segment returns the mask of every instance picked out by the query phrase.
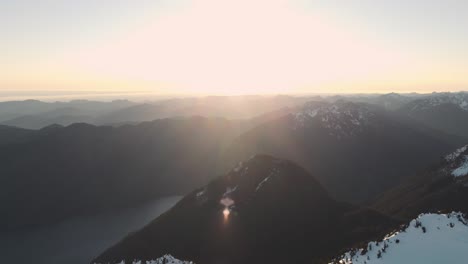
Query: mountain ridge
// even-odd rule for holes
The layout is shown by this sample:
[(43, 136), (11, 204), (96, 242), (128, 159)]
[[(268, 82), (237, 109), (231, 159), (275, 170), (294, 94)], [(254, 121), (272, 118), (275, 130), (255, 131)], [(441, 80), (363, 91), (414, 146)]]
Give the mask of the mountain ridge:
[(315, 179), (306, 171), (292, 162), (265, 155), (257, 155), (240, 164), (223, 176), (214, 180), (207, 185), (192, 192), (186, 196), (173, 208), (141, 230), (129, 236), (94, 260), (97, 263), (117, 262), (122, 260), (131, 261), (135, 259), (152, 260), (168, 253), (180, 259), (186, 259), (199, 263), (284, 263), (288, 261), (298, 263), (307, 259), (314, 263), (321, 262), (346, 247), (350, 246), (364, 238), (372, 238), (393, 228), (399, 222), (371, 210), (360, 208), (333, 200)]
[[(423, 129), (417, 124), (378, 107), (366, 104), (341, 101), (337, 103), (319, 102), (310, 102), (297, 112), (264, 123), (240, 135), (227, 150), (225, 154), (228, 168), (237, 162), (257, 153), (264, 153), (278, 157), (292, 160), (318, 176), (320, 181), (335, 198), (360, 203), (375, 197), (379, 192), (397, 185), (408, 175), (423, 169), (433, 162), (437, 162), (441, 156), (455, 147), (464, 138), (457, 138), (429, 129)], [(335, 166), (338, 161), (341, 166)]]

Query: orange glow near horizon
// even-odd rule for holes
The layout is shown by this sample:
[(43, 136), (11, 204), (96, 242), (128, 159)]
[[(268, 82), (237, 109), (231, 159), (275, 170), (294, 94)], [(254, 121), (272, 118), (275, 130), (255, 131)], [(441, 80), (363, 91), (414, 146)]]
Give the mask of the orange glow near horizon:
[(306, 12), (290, 1), (282, 0), (231, 1), (223, 0), (200, 0), (191, 2), (183, 7), (150, 17), (136, 26), (86, 42), (71, 45), (35, 61), (22, 61), (0, 66), (0, 89), (56, 89), (112, 91), (146, 91), (161, 94), (212, 94), (221, 95), (295, 93), (335, 93), (408, 91), (459, 90), (468, 84), (468, 67), (465, 63), (458, 65), (452, 61), (445, 61), (452, 67), (432, 63), (430, 59), (410, 49), (398, 47), (371, 34), (350, 23), (345, 23), (338, 18), (325, 15), (319, 12)]

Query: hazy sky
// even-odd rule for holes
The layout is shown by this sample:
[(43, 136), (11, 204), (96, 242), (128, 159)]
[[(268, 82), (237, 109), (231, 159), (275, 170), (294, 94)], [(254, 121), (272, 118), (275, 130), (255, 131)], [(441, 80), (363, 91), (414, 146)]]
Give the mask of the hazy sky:
[(0, 92), (13, 93), (20, 90), (63, 91), (107, 91), (132, 92), (151, 91), (158, 94), (205, 93), (228, 94), (263, 93), (309, 93), (415, 91), (420, 92), (468, 90), (468, 0), (391, 0), (314, 0), (197, 0), (137, 0), (0, 0)]

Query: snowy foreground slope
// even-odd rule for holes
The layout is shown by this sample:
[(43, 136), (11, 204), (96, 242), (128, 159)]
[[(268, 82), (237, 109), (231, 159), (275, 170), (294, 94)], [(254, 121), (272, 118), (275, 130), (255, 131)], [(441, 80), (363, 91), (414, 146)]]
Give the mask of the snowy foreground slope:
[(338, 259), (335, 263), (346, 264), (369, 264), (380, 263), (392, 264), (409, 263), (413, 264), (426, 263), (463, 263), (466, 259), (466, 252), (468, 252), (468, 228), (467, 221), (461, 213), (452, 213), (448, 214), (421, 214), (418, 218), (411, 221), (408, 226), (397, 232), (389, 235), (379, 242), (370, 242), (365, 249), (352, 250), (346, 253)]
[[(185, 261), (179, 260), (170, 255), (166, 255), (162, 257), (155, 260), (147, 261), (138, 261), (136, 260), (131, 263), (130, 262), (126, 263), (125, 260), (115, 264), (194, 264), (193, 262), (189, 261)], [(94, 263), (97, 264), (99, 263)]]

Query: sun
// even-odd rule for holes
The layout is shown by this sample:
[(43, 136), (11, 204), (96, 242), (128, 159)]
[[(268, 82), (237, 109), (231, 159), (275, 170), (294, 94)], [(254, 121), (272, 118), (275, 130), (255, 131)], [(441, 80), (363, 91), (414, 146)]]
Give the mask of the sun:
[(400, 59), (394, 54), (389, 55), (386, 49), (363, 36), (318, 13), (305, 14), (292, 2), (284, 0), (231, 1), (221, 0), (198, 0), (180, 10), (153, 18), (133, 30), (122, 32), (111, 40), (104, 39), (95, 45), (65, 54), (64, 64), (73, 65), (72, 75), (85, 79), (90, 75), (91, 80), (113, 87), (115, 83), (128, 83), (127, 87), (143, 87), (149, 89), (177, 91), (184, 94), (205, 94), (234, 95), (255, 93), (265, 94), (286, 93), (337, 82), (341, 85), (341, 80), (367, 80), (366, 76), (381, 73)]

